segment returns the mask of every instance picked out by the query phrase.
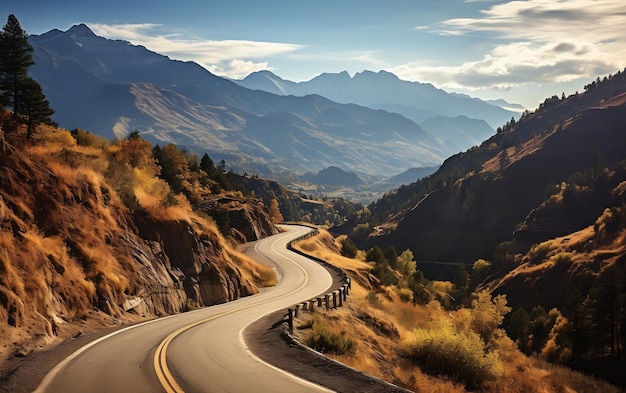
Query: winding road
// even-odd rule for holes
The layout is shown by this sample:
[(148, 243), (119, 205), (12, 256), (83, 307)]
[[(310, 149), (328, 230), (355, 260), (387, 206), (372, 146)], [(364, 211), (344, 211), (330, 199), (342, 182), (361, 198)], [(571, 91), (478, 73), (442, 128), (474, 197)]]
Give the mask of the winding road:
[(279, 283), (275, 287), (264, 289), (258, 294), (235, 301), (160, 319), (123, 329), (81, 348), (54, 368), (41, 383), (36, 392), (86, 393), (90, 392), (231, 392), (320, 392), (328, 390), (269, 365), (251, 353), (243, 339), (243, 330), (262, 316), (314, 297), (328, 290), (332, 284), (331, 276), (322, 266), (285, 248), (288, 242), (311, 231), (307, 226), (284, 226), (286, 232), (249, 244), (247, 253), (256, 259), (264, 259), (275, 265), (279, 276)]

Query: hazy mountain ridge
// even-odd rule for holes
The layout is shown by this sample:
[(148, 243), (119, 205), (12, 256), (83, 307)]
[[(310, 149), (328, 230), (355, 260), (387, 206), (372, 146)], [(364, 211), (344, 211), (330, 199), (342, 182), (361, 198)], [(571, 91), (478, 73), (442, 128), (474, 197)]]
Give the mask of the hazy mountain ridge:
[(308, 173), (302, 176), (303, 180), (308, 181), (315, 184), (342, 186), (352, 187), (364, 184), (362, 180), (353, 172), (347, 172), (337, 167), (330, 167), (320, 171), (316, 174), (312, 173)]
[(413, 183), (416, 179), (420, 179), (424, 177), (428, 176), (434, 173), (439, 167), (422, 167), (420, 168), (411, 168), (404, 172), (387, 179), (387, 182), (393, 184), (408, 184)]
[(471, 119), (465, 116), (459, 116), (454, 118), (439, 116), (428, 119), (420, 123), (421, 127), (437, 136), (449, 145), (455, 147), (460, 151), (465, 147), (478, 146), (496, 132), (483, 120)]
[(318, 94), (342, 103), (354, 103), (401, 114), (419, 124), (433, 118), (456, 118), (456, 125), (452, 127), (444, 122), (435, 125), (438, 126), (428, 131), (442, 140), (451, 139), (458, 150), (464, 150), (475, 145), (470, 140), (482, 141), (489, 136), (480, 131), (476, 133), (475, 127), (472, 123), (473, 119), (483, 119), (492, 132), (523, 110), (519, 105), (506, 103), (503, 100), (488, 102), (462, 94), (448, 93), (427, 83), (412, 82), (401, 80), (395, 75), (385, 71), (374, 72), (368, 71), (357, 73), (352, 77), (346, 72), (336, 73), (324, 73), (306, 82), (294, 82), (283, 79), (269, 71), (259, 71), (249, 75), (242, 80), (234, 81), (245, 87), (271, 92), (275, 94), (304, 96), (310, 94)]
[(85, 25), (78, 25), (65, 32), (55, 30), (39, 36), (30, 36), (29, 40), (35, 49), (31, 75), (38, 80), (56, 113), (53, 119), (68, 129), (80, 127), (109, 138), (122, 137), (134, 130), (139, 130), (143, 137), (155, 143), (175, 143), (192, 151), (207, 152), (217, 159), (227, 157), (229, 166), (238, 170), (267, 175), (283, 171), (302, 172), (336, 166), (357, 172), (386, 176), (410, 167), (438, 164), (454, 151), (413, 122), (397, 114), (355, 105), (340, 104), (318, 95), (299, 97), (280, 96), (261, 91), (253, 91), (211, 74), (195, 63), (176, 61), (124, 41), (115, 41), (95, 36)]
[(503, 109), (500, 105), (523, 109), (519, 104), (510, 104), (502, 100), (484, 101), (464, 94), (448, 93), (428, 83), (412, 82), (399, 79), (396, 75), (386, 71), (373, 72), (366, 70), (356, 74), (352, 77), (345, 71), (338, 73), (323, 73), (308, 81), (296, 82), (286, 80), (268, 71), (259, 71), (252, 73), (242, 80), (235, 80), (235, 82), (245, 87), (267, 91), (276, 94), (290, 94), (302, 96), (312, 94), (318, 94), (339, 102), (348, 103), (354, 103), (376, 108), (381, 108), (385, 106), (406, 106), (423, 112), (425, 117), (412, 120), (419, 122), (438, 115), (455, 117), (464, 115), (469, 117), (486, 119), (492, 126), (497, 127), (510, 119), (514, 112)]

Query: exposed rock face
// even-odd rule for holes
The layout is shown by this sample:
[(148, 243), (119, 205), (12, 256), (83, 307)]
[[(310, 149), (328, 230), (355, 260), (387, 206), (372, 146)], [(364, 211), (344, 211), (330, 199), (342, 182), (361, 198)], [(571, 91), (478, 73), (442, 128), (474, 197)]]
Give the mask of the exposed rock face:
[(221, 251), (215, 245), (220, 243), (217, 237), (202, 233), (199, 237), (191, 223), (185, 221), (167, 222), (159, 222), (145, 214), (138, 214), (135, 219), (142, 237), (163, 246), (163, 253), (168, 257), (168, 265), (171, 272), (176, 272), (188, 299), (196, 306), (207, 306), (234, 300), (242, 296), (247, 296), (257, 292), (254, 284), (243, 277), (240, 271), (234, 266), (222, 263), (220, 256)]
[(224, 197), (216, 199), (208, 200), (196, 205), (197, 209), (210, 215), (217, 209), (223, 209), (227, 211), (230, 226), (234, 233), (232, 234), (241, 242), (248, 242), (258, 240), (277, 233), (278, 231), (268, 214), (263, 204), (259, 201), (246, 200), (246, 201), (231, 197)]
[[(117, 194), (99, 173), (82, 166), (74, 168), (49, 152), (24, 152), (18, 149), (0, 152), (0, 341), (33, 347), (46, 345), (56, 337), (69, 337), (87, 327), (142, 320), (181, 312), (191, 308), (226, 302), (255, 293), (258, 289), (251, 274), (237, 264), (237, 254), (208, 222), (193, 214), (180, 218), (156, 217), (149, 211), (138, 206), (132, 212), (123, 204)], [(258, 238), (275, 232), (276, 228), (261, 215), (256, 215), (247, 228), (259, 228), (253, 233)], [(245, 239), (256, 239), (244, 225)]]

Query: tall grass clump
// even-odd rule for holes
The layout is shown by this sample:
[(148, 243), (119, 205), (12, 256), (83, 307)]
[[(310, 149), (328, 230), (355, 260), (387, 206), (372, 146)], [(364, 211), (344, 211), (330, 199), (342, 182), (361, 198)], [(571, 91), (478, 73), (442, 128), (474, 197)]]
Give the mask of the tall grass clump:
[(510, 349), (506, 344), (510, 342), (499, 327), (505, 314), (510, 311), (503, 296), (491, 297), (487, 291), (476, 293), (470, 309), (462, 309), (452, 313), (436, 313), (434, 319), (430, 325), (413, 330), (405, 341), (404, 353), (407, 358), (416, 363), (428, 374), (447, 377), (456, 382), (463, 382), (469, 390), (479, 388), (487, 381), (495, 380), (505, 373), (503, 358)]
[(342, 355), (352, 353), (356, 348), (357, 343), (347, 336), (345, 332), (338, 333), (325, 321), (318, 316), (313, 316), (312, 321), (312, 330), (306, 337), (304, 341), (306, 345), (322, 353), (330, 353), (338, 355)]
[(458, 331), (442, 328), (431, 328), (414, 330), (406, 345), (406, 353), (409, 358), (420, 364), (422, 370), (432, 375), (444, 375), (456, 382), (464, 382), (471, 389), (477, 388), (486, 381), (495, 379), (503, 373), (503, 367), (496, 351), (486, 351), (485, 345), (478, 334), (472, 331)]

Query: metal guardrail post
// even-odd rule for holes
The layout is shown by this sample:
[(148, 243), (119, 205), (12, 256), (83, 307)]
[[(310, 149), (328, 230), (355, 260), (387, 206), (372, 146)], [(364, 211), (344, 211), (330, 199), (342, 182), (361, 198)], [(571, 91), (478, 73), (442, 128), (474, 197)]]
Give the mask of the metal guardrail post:
[[(326, 261), (319, 258), (307, 255), (303, 252), (294, 248), (294, 244), (301, 240), (311, 238), (319, 233), (318, 229), (314, 227), (313, 231), (289, 242), (287, 247), (292, 251), (310, 258), (317, 261), (322, 264), (333, 269), (342, 276), (344, 283), (339, 289), (332, 292), (308, 301), (295, 305), (294, 309), (289, 309), (288, 315), (289, 319), (290, 329), (293, 330), (293, 318), (298, 318), (300, 310), (314, 312), (316, 301), (317, 303), (317, 307), (321, 308), (323, 301), (327, 311), (331, 308), (335, 309), (342, 306), (344, 301), (346, 301), (350, 290), (352, 289), (350, 277), (340, 268), (333, 265)], [(330, 303), (330, 296), (332, 296), (332, 307)]]
[(288, 325), (290, 332), (294, 333), (293, 332), (293, 325), (294, 311), (290, 308), (288, 309), (287, 318)]

